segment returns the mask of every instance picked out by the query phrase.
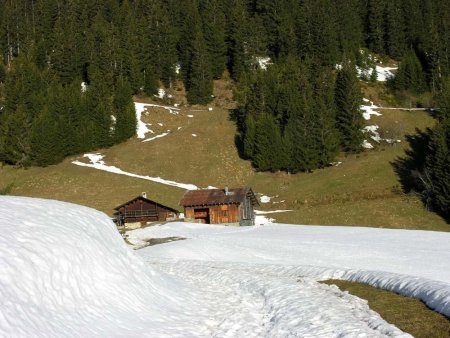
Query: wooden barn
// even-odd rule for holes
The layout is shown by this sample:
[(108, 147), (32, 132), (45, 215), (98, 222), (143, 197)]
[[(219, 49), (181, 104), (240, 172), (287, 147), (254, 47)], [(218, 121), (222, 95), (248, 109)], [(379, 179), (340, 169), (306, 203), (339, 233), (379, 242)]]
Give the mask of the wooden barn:
[(143, 194), (115, 208), (115, 214), (117, 222), (117, 225), (124, 225), (137, 227), (150, 222), (172, 220), (178, 218), (179, 212), (176, 210), (158, 203), (147, 198), (145, 192)]
[(259, 204), (251, 188), (247, 188), (221, 189), (207, 189), (186, 191), (179, 204), (184, 207), (185, 221), (212, 224), (218, 224), (239, 225), (243, 226), (250, 225), (254, 225), (255, 221), (254, 206), (258, 206)]

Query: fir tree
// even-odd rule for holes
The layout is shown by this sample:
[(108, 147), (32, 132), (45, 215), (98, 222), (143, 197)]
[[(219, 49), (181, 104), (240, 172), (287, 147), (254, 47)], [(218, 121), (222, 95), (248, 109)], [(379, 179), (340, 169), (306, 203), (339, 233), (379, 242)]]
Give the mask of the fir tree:
[(387, 2), (385, 10), (385, 17), (386, 27), (385, 31), (386, 37), (385, 36), (387, 54), (394, 58), (398, 58), (402, 56), (405, 52), (407, 48), (406, 44), (405, 29), (404, 19), (402, 14), (401, 4), (401, 0), (391, 0)]
[(244, 156), (248, 159), (249, 159), (253, 158), (254, 154), (255, 141), (256, 129), (256, 125), (253, 117), (249, 114), (248, 114), (245, 119), (245, 130), (243, 142), (243, 150)]
[(360, 109), (360, 105), (362, 101), (362, 95), (357, 78), (355, 66), (350, 61), (345, 61), (342, 66), (342, 68), (338, 73), (335, 88), (335, 98), (337, 113), (337, 126), (340, 133), (341, 145), (344, 151), (348, 151), (357, 152), (361, 150), (361, 146), (363, 139), (363, 135), (361, 130), (363, 127), (363, 120), (362, 113)]
[(368, 21), (368, 45), (371, 50), (377, 53), (384, 53), (384, 45), (385, 27), (384, 20), (385, 4), (385, 0), (368, 0), (367, 23)]
[(124, 78), (119, 78), (117, 81), (115, 93), (114, 98), (114, 106), (116, 121), (114, 127), (114, 138), (116, 142), (122, 142), (135, 135), (136, 133), (136, 125), (137, 123), (135, 110), (131, 95), (131, 87), (128, 81)]
[(394, 80), (394, 85), (395, 89), (400, 90), (410, 90), (417, 93), (421, 93), (426, 89), (426, 85), (425, 78), (421, 64), (414, 51), (415, 50), (410, 50), (404, 57), (401, 62), (396, 76)]
[(0, 60), (0, 83), (4, 83), (6, 78), (6, 73), (5, 68), (1, 59)]
[(432, 132), (429, 147), (429, 153), (425, 162), (425, 166), (424, 177), (428, 186), (427, 186), (432, 203), (436, 210), (446, 216), (450, 216), (450, 119), (446, 118), (437, 125)]
[(196, 33), (192, 48), (192, 58), (190, 62), (188, 77), (187, 96), (188, 102), (192, 104), (206, 104), (212, 100), (212, 86), (213, 88), (212, 80), (211, 67), (209, 62), (210, 58), (206, 48), (204, 39), (200, 28)]
[(225, 16), (221, 5), (221, 1), (217, 0), (203, 0), (200, 5), (201, 7), (201, 13), (203, 25), (203, 30), (208, 52), (210, 56), (210, 62), (213, 76), (216, 80), (221, 77), (226, 65), (227, 58), (226, 54), (227, 50), (227, 46), (225, 40)]
[(247, 14), (243, 0), (234, 0), (230, 2), (231, 10), (228, 20), (229, 25), (228, 28), (228, 64), (232, 78), (236, 81), (238, 81), (246, 69), (246, 65), (247, 59), (245, 43), (246, 31)]
[(266, 113), (260, 115), (257, 121), (256, 126), (254, 149), (253, 163), (258, 170), (263, 171), (275, 171), (285, 167), (286, 165), (286, 157), (282, 139), (279, 127), (272, 116)]

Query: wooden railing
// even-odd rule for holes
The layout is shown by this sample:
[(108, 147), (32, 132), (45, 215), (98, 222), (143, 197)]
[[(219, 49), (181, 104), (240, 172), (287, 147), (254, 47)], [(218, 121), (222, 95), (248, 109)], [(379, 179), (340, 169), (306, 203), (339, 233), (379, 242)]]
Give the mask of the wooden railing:
[(121, 213), (121, 217), (122, 216), (126, 218), (130, 218), (135, 217), (135, 218), (142, 217), (157, 217), (158, 215), (158, 213), (154, 210), (137, 210), (135, 211), (126, 211), (125, 213)]

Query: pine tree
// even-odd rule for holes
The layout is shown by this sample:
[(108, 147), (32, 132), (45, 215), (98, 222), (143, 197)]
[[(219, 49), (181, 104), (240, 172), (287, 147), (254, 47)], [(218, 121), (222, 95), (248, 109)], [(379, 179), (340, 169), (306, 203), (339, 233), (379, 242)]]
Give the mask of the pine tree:
[(30, 145), (31, 143), (31, 162), (35, 165), (42, 166), (46, 166), (58, 163), (64, 158), (65, 154), (63, 149), (63, 145), (60, 141), (59, 136), (60, 122), (57, 115), (51, 114), (48, 109), (44, 109), (36, 120), (32, 127)]
[(341, 145), (344, 151), (348, 151), (357, 152), (361, 150), (361, 146), (363, 139), (363, 135), (362, 131), (363, 125), (363, 119), (360, 107), (362, 100), (362, 96), (357, 77), (355, 67), (352, 62), (346, 61), (342, 64), (342, 68), (338, 73), (335, 88), (335, 97), (337, 113), (337, 126), (340, 133)]
[(337, 26), (338, 37), (340, 46), (340, 50), (348, 55), (359, 53), (359, 50), (363, 44), (363, 25), (361, 17), (361, 2), (358, 0), (349, 0), (336, 3), (337, 11), (336, 9), (338, 25)]
[(234, 0), (230, 2), (231, 11), (227, 20), (228, 24), (228, 65), (232, 78), (237, 82), (246, 70), (247, 57), (245, 44), (246, 34), (246, 30), (247, 14), (243, 0)]
[(369, 48), (376, 53), (384, 54), (384, 45), (385, 27), (384, 20), (385, 4), (385, 0), (368, 0), (368, 16), (367, 20), (368, 24), (368, 44)]
[(386, 39), (386, 50), (389, 55), (394, 58), (398, 58), (402, 56), (407, 49), (405, 31), (405, 27), (403, 15), (401, 7), (401, 0), (391, 0), (387, 2), (385, 10), (386, 34), (385, 41)]
[(210, 57), (207, 51), (202, 33), (199, 28), (196, 32), (192, 47), (192, 58), (190, 62), (188, 75), (187, 90), (188, 91), (187, 96), (188, 102), (192, 104), (206, 104), (212, 100), (212, 88), (213, 90), (212, 76), (210, 62)]
[(135, 135), (136, 133), (136, 125), (137, 123), (135, 110), (131, 95), (131, 87), (128, 81), (124, 78), (118, 78), (114, 97), (114, 106), (116, 121), (114, 127), (114, 136), (115, 142), (122, 142)]
[(256, 125), (253, 117), (249, 114), (248, 114), (245, 119), (245, 130), (243, 142), (243, 150), (244, 156), (248, 159), (252, 159), (254, 155), (255, 141), (256, 129)]
[(213, 78), (217, 79), (221, 77), (226, 65), (227, 58), (226, 54), (227, 50), (227, 46), (225, 40), (225, 17), (221, 3), (219, 0), (202, 0), (200, 6), (203, 25), (203, 30), (208, 52), (210, 56), (210, 61)]
[(5, 68), (1, 59), (0, 60), (0, 83), (4, 83), (6, 78), (6, 73)]
[(2, 152), (6, 162), (21, 167), (30, 165), (30, 158), (31, 148), (30, 139), (32, 124), (32, 119), (30, 115), (26, 110), (26, 108), (23, 104), (19, 104), (14, 112), (5, 115), (2, 127), (2, 131), (3, 141), (1, 142), (3, 146)]
[(441, 89), (437, 98), (436, 99), (439, 109), (437, 113), (438, 118), (441, 120), (450, 119), (450, 76), (445, 77), (440, 85)]
[(450, 216), (450, 119), (446, 118), (437, 125), (432, 132), (429, 147), (429, 154), (426, 159), (424, 176), (428, 181), (428, 188), (432, 203), (436, 210), (443, 214), (445, 216)]
[(272, 116), (266, 113), (262, 113), (259, 117), (256, 124), (253, 163), (258, 170), (263, 171), (275, 171), (285, 167), (286, 165), (286, 155), (279, 127)]
[(419, 93), (423, 92), (426, 88), (426, 83), (424, 73), (421, 64), (414, 51), (415, 50), (410, 50), (404, 57), (401, 62), (398, 69), (397, 74), (394, 80), (394, 85), (395, 89), (400, 90), (410, 90), (414, 92)]

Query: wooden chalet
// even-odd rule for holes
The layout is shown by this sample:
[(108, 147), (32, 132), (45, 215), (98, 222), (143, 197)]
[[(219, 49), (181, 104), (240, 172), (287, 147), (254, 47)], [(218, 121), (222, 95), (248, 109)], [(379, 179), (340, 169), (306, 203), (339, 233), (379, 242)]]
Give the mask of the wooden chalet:
[(116, 212), (115, 213), (117, 225), (129, 225), (133, 224), (136, 226), (145, 224), (150, 222), (172, 220), (178, 218), (179, 212), (176, 210), (158, 203), (147, 198), (145, 193), (115, 208)]
[(179, 204), (184, 207), (185, 221), (212, 224), (218, 224), (239, 225), (243, 226), (250, 225), (254, 225), (255, 219), (254, 206), (260, 206), (251, 188), (247, 188), (221, 189), (207, 189), (186, 191)]

